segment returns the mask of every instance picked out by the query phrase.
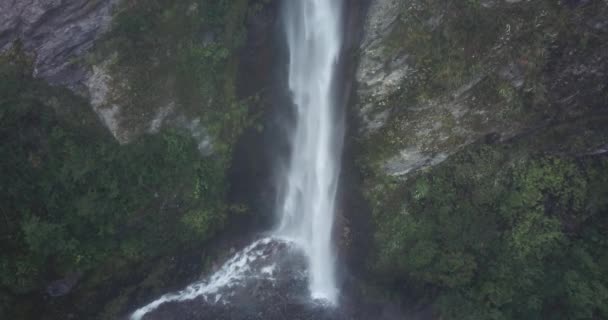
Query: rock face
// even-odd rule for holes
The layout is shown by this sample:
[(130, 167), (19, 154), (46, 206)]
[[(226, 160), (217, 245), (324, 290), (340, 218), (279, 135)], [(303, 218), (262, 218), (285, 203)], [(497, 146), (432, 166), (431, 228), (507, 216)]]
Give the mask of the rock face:
[(108, 60), (91, 67), (83, 62), (101, 35), (110, 29), (114, 8), (119, 4), (119, 0), (105, 0), (97, 1), (77, 0), (73, 1), (53, 0), (7, 1), (0, 2), (0, 52), (12, 47), (16, 41), (20, 42), (26, 54), (34, 56), (34, 76), (45, 80), (53, 85), (66, 87), (78, 94), (87, 97), (99, 118), (117, 140), (122, 143), (127, 143), (132, 135), (131, 129), (121, 126), (119, 119), (120, 105), (110, 101), (112, 78), (108, 70)]
[(361, 43), (361, 50), (359, 66), (356, 75), (356, 80), (359, 85), (358, 98), (360, 102), (358, 108), (364, 124), (362, 130), (371, 132), (383, 126), (387, 122), (388, 112), (383, 112), (373, 115), (372, 110), (375, 104), (396, 91), (410, 70), (410, 66), (407, 62), (407, 54), (391, 57), (387, 55), (384, 50), (383, 40), (396, 25), (402, 3), (396, 0), (379, 0), (372, 2), (368, 10), (368, 14), (364, 28), (364, 36)]
[[(163, 125), (185, 128), (199, 141), (199, 148), (202, 154), (207, 155), (212, 152), (213, 147), (210, 136), (198, 117), (188, 120), (184, 113), (177, 110), (172, 88), (165, 88), (165, 96), (147, 105), (146, 114), (130, 112), (132, 88), (141, 85), (132, 83), (132, 79), (122, 75), (114, 65), (117, 59), (118, 52), (94, 50), (94, 46), (111, 27), (120, 0), (102, 0), (98, 1), (78, 0), (71, 1), (61, 0), (35, 0), (25, 1), (8, 0), (0, 2), (0, 52), (8, 50), (18, 41), (26, 53), (34, 58), (34, 76), (47, 81), (52, 85), (66, 87), (78, 94), (87, 98), (100, 120), (116, 139), (119, 143), (127, 143), (143, 133), (157, 133)], [(123, 120), (126, 118), (141, 118), (136, 126)]]
[[(548, 2), (498, 1), (463, 2), (454, 6), (443, 1), (416, 1), (374, 0), (368, 14), (357, 75), (358, 89), (355, 110), (360, 120), (360, 135), (369, 153), (367, 163), (387, 175), (402, 177), (419, 169), (438, 164), (463, 147), (486, 136), (491, 140), (502, 141), (548, 124), (560, 117), (579, 116), (597, 111), (598, 104), (605, 100), (600, 92), (606, 88), (607, 60), (605, 56), (606, 44), (598, 40), (606, 34), (606, 4), (567, 0), (556, 5)], [(561, 25), (555, 22), (561, 19), (568, 21)]]
[(77, 61), (83, 58), (103, 32), (107, 31), (111, 22), (113, 8), (117, 4), (118, 0), (102, 0), (98, 1), (78, 0), (5, 0), (0, 3), (0, 51), (6, 50), (17, 40), (21, 41), (25, 50), (31, 54), (35, 55), (35, 75), (46, 80), (52, 84), (66, 86), (82, 94), (86, 93), (85, 83), (91, 75), (90, 71)]
[[(521, 240), (522, 247), (508, 243), (536, 216), (553, 221), (557, 236), (577, 240), (585, 230), (603, 227), (598, 217), (604, 215), (606, 209), (595, 209), (595, 193), (605, 174), (608, 137), (608, 1), (498, 0), (459, 1), (441, 0), (373, 0), (367, 17), (356, 76), (357, 90), (351, 111), (358, 121), (356, 161), (360, 171), (362, 193), (369, 206), (371, 230), (373, 245), (370, 272), (387, 279), (385, 285), (392, 292), (400, 291), (405, 300), (416, 291), (426, 296), (431, 288), (437, 288), (436, 310), (445, 319), (502, 317), (506, 319), (529, 318), (535, 316), (500, 316), (519, 313), (523, 306), (515, 299), (534, 300), (510, 280), (519, 277), (520, 267), (512, 268), (514, 276), (504, 284), (516, 290), (496, 306), (474, 316), (471, 310), (486, 304), (490, 292), (507, 292), (494, 285), (502, 281), (514, 252), (502, 249), (533, 246), (532, 237)], [(548, 296), (539, 298), (538, 318), (547, 317), (553, 307)], [(586, 209), (575, 209), (565, 190), (577, 190)], [(526, 197), (535, 192), (539, 197), (522, 207), (518, 192)], [(555, 270), (548, 264), (539, 266), (539, 274), (549, 274)], [(555, 189), (543, 181), (564, 180), (563, 185)], [(574, 183), (576, 179), (594, 187), (586, 189)], [(538, 236), (542, 231), (534, 230), (529, 235)], [(569, 204), (557, 210), (560, 201)], [(584, 172), (599, 172), (596, 177)], [(539, 283), (553, 282), (543, 278)], [(467, 310), (461, 316), (456, 310)]]

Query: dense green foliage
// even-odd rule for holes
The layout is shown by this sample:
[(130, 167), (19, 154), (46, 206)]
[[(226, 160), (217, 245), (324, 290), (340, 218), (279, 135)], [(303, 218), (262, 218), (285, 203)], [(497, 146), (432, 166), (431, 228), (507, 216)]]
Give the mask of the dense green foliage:
[[(605, 90), (586, 90), (599, 82), (605, 83), (605, 76), (596, 78), (596, 70), (606, 71), (606, 35), (588, 27), (594, 19), (605, 20), (608, 7), (600, 1), (488, 1), (405, 0), (393, 29), (384, 39), (384, 54), (397, 60), (407, 52), (408, 74), (394, 93), (373, 104), (376, 112), (389, 114), (385, 125), (361, 139), (362, 152), (358, 160), (364, 176), (363, 189), (373, 211), (375, 246), (374, 259), (370, 267), (381, 286), (397, 296), (421, 297), (421, 303), (432, 304), (443, 319), (601, 319), (608, 318), (608, 210), (608, 160), (604, 154), (591, 155), (608, 141)], [(392, 176), (386, 165), (393, 158), (419, 157), (423, 159), (447, 159), (438, 166), (431, 162), (398, 177)], [(590, 65), (590, 72), (570, 73), (581, 65)]]
[(194, 246), (208, 239), (223, 223), (227, 209), (223, 203), (226, 186), (223, 159), (201, 157), (195, 140), (179, 130), (167, 130), (156, 136), (146, 136), (127, 146), (120, 146), (99, 124), (90, 107), (68, 93), (31, 79), (25, 61), (18, 62), (14, 57), (5, 57), (13, 62), (0, 62), (0, 130), (2, 159), (0, 165), (2, 180), (0, 187), (2, 214), (2, 234), (0, 266), (0, 285), (13, 294), (25, 293), (38, 288), (43, 280), (73, 272), (85, 272), (105, 263), (129, 264), (170, 251), (185, 245)]
[[(574, 73), (569, 71), (584, 65), (594, 65), (589, 69), (606, 70), (606, 36), (588, 28), (589, 21), (605, 18), (608, 8), (603, 2), (548, 1), (492, 2), (475, 1), (413, 0), (404, 2), (396, 26), (385, 40), (386, 55), (399, 58), (405, 51), (412, 70), (395, 93), (374, 105), (378, 112), (390, 111), (386, 125), (360, 140), (363, 152), (358, 160), (364, 175), (364, 192), (372, 207), (375, 230), (375, 258), (370, 267), (382, 288), (400, 297), (424, 297), (422, 304), (432, 304), (443, 319), (608, 319), (608, 213), (608, 160), (605, 154), (590, 155), (608, 140), (605, 92), (585, 90), (606, 79), (593, 76), (597, 71)], [(430, 156), (450, 155), (443, 163), (399, 177), (390, 176), (385, 166), (387, 159), (411, 150)]]
[[(30, 305), (40, 305), (36, 301), (50, 281), (70, 275), (83, 275), (72, 303), (80, 306), (69, 310), (86, 318), (115, 319), (137, 303), (160, 293), (168, 270), (179, 268), (173, 257), (198, 249), (200, 259), (208, 259), (204, 246), (224, 225), (230, 212), (241, 212), (243, 207), (226, 204), (226, 173), (231, 161), (233, 145), (243, 129), (252, 122), (246, 105), (250, 101), (238, 99), (236, 93), (237, 53), (244, 40), (243, 22), (248, 9), (248, 1), (124, 1), (115, 16), (112, 28), (97, 45), (86, 62), (104, 68), (113, 78), (110, 102), (121, 105), (120, 126), (139, 134), (127, 145), (119, 145), (102, 125), (88, 103), (65, 89), (52, 87), (31, 77), (31, 60), (20, 52), (18, 43), (10, 53), (0, 56), (0, 177), (0, 234), (0, 314), (22, 319), (40, 317)], [(187, 120), (198, 118), (213, 144), (212, 155), (203, 157), (198, 149), (199, 137), (194, 137), (177, 121), (153, 135), (143, 134), (160, 108), (170, 105)], [(59, 313), (48, 318), (65, 316)]]
[(608, 278), (604, 271), (608, 269), (608, 236), (604, 232), (608, 225), (608, 160), (604, 158), (574, 158), (547, 156), (526, 156), (514, 146), (503, 147), (479, 145), (457, 154), (450, 161), (412, 179), (406, 184), (388, 181), (375, 192), (378, 258), (375, 268), (388, 281), (394, 281), (428, 297), (436, 298), (438, 307), (446, 319), (588, 319), (608, 317)]

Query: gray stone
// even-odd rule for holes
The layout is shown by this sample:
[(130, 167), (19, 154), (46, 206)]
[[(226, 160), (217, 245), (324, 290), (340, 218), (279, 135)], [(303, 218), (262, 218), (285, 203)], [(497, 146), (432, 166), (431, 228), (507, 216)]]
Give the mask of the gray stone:
[[(171, 101), (150, 107), (155, 116), (141, 129), (123, 125), (121, 121), (125, 97), (116, 94), (129, 88), (129, 84), (121, 77), (113, 75), (110, 71), (116, 55), (102, 57), (103, 61), (91, 66), (84, 63), (84, 59), (100, 36), (110, 28), (114, 9), (122, 0), (0, 0), (0, 51), (8, 50), (17, 41), (21, 42), (26, 53), (34, 57), (34, 76), (45, 80), (52, 85), (67, 87), (76, 93), (88, 98), (90, 103), (100, 120), (120, 144), (127, 143), (137, 136), (146, 133), (156, 134), (166, 123), (186, 128), (199, 143), (199, 149), (203, 155), (211, 154), (213, 149), (210, 136), (198, 119), (188, 121), (176, 108), (175, 102)], [(205, 33), (201, 42), (208, 43), (215, 41), (213, 33)], [(189, 10), (189, 14), (195, 13), (198, 7), (194, 3)]]
[(373, 131), (382, 127), (385, 122), (387, 111), (378, 115), (374, 115), (370, 102), (377, 106), (379, 101), (400, 89), (400, 83), (413, 71), (407, 63), (407, 54), (399, 54), (392, 56), (386, 55), (383, 43), (384, 37), (390, 33), (399, 17), (399, 13), (403, 3), (396, 0), (376, 0), (371, 3), (364, 27), (364, 33), (360, 48), (361, 52), (356, 77), (359, 99), (362, 103), (357, 109), (360, 117), (364, 125), (361, 130), (368, 131)]
[[(398, 48), (393, 31), (397, 27), (405, 29), (410, 25), (421, 27), (430, 32), (442, 32), (447, 24), (458, 18), (422, 0), (412, 1), (373, 0), (366, 20), (357, 73), (357, 104), (354, 109), (360, 120), (360, 140), (386, 144), (381, 158), (372, 158), (385, 174), (405, 179), (418, 170), (437, 164), (464, 147), (481, 139), (495, 143), (526, 134), (548, 125), (552, 119), (547, 115), (553, 113), (577, 119), (605, 106), (606, 73), (605, 44), (594, 43), (587, 48), (565, 44), (551, 45), (558, 36), (551, 33), (551, 24), (544, 19), (546, 12), (539, 11), (534, 22), (518, 19), (516, 14), (501, 27), (502, 31), (491, 39), (483, 53), (476, 53), (471, 57), (478, 62), (474, 69), (444, 86), (445, 90), (425, 91), (415, 97), (406, 90), (416, 90), (416, 81), (425, 81), (428, 70), (423, 70), (424, 63), (419, 63), (418, 51), (408, 52), (406, 48)], [(572, 19), (580, 30), (599, 37), (607, 30), (606, 7), (586, 15), (584, 19)], [(514, 0), (481, 0), (482, 10), (494, 11), (513, 6), (531, 5), (532, 1)], [(512, 56), (513, 48), (519, 45), (529, 45), (543, 53), (535, 61), (527, 56)], [(547, 35), (547, 44), (521, 43), (524, 32), (535, 32)], [(602, 154), (608, 152), (604, 142), (599, 136), (596, 141), (588, 137), (593, 148), (584, 148), (586, 154)], [(524, 109), (522, 93), (533, 93), (538, 100), (533, 108)], [(425, 12), (425, 19), (411, 20), (406, 11), (412, 9)], [(582, 0), (562, 0), (560, 4), (574, 8), (589, 2)], [(545, 63), (544, 69), (533, 69)], [(408, 38), (408, 33), (397, 35)], [(532, 72), (541, 72), (541, 77)]]
[(423, 153), (416, 147), (400, 150), (399, 154), (388, 160), (384, 166), (384, 171), (391, 176), (403, 176), (414, 170), (418, 170), (430, 166), (438, 164), (447, 159), (447, 155), (443, 153), (435, 154), (437, 155)]
[(8, 50), (17, 39), (21, 41), (25, 50), (35, 56), (35, 76), (45, 79), (51, 84), (65, 86), (82, 94), (86, 94), (85, 85), (90, 71), (76, 62), (88, 52), (97, 38), (110, 27), (113, 8), (119, 0), (100, 0), (96, 1), (82, 0), (0, 0), (0, 51)]

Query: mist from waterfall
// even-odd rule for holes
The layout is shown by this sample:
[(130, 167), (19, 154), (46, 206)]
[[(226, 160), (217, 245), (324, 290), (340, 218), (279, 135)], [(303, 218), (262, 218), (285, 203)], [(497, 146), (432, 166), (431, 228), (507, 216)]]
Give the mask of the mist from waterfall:
[(294, 240), (305, 252), (309, 261), (309, 287), (312, 297), (332, 303), (336, 302), (338, 293), (335, 276), (335, 256), (332, 244), (332, 233), (343, 136), (343, 125), (336, 106), (334, 87), (338, 59), (342, 45), (341, 26), (342, 4), (340, 0), (299, 0), (297, 1), (285, 1), (283, 20), (289, 53), (288, 83), (296, 113), (296, 119), (291, 138), (291, 152), (289, 166), (285, 174), (277, 209), (280, 217), (280, 223), (276, 233), (280, 236)]

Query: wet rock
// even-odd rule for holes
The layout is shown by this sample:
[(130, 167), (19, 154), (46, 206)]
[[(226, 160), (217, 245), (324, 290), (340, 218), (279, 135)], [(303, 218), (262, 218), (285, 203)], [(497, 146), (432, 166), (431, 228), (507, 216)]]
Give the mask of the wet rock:
[[(329, 305), (322, 301), (312, 300), (308, 288), (307, 261), (303, 253), (295, 244), (278, 239), (266, 238), (258, 241), (238, 252), (206, 281), (194, 284), (179, 293), (166, 295), (166, 301), (157, 305), (146, 313), (136, 313), (133, 319), (152, 320), (246, 320), (256, 319), (271, 320), (299, 319), (332, 320), (364, 320), (375, 319), (380, 320), (401, 319), (405, 316), (403, 312), (394, 306), (370, 303), (346, 291), (341, 297), (338, 306)], [(426, 314), (414, 314), (406, 318), (413, 320), (430, 319)], [(225, 281), (227, 275), (230, 281)]]
[[(207, 280), (192, 285), (180, 292), (162, 297), (158, 300), (163, 302), (153, 307), (154, 302), (140, 310), (143, 319), (250, 319), (262, 316), (266, 319), (274, 319), (274, 315), (284, 315), (286, 306), (290, 304), (297, 305), (309, 300), (306, 272), (306, 261), (302, 252), (291, 243), (276, 239), (267, 238), (258, 241), (238, 252)], [(142, 312), (145, 308), (149, 308), (147, 313)]]

